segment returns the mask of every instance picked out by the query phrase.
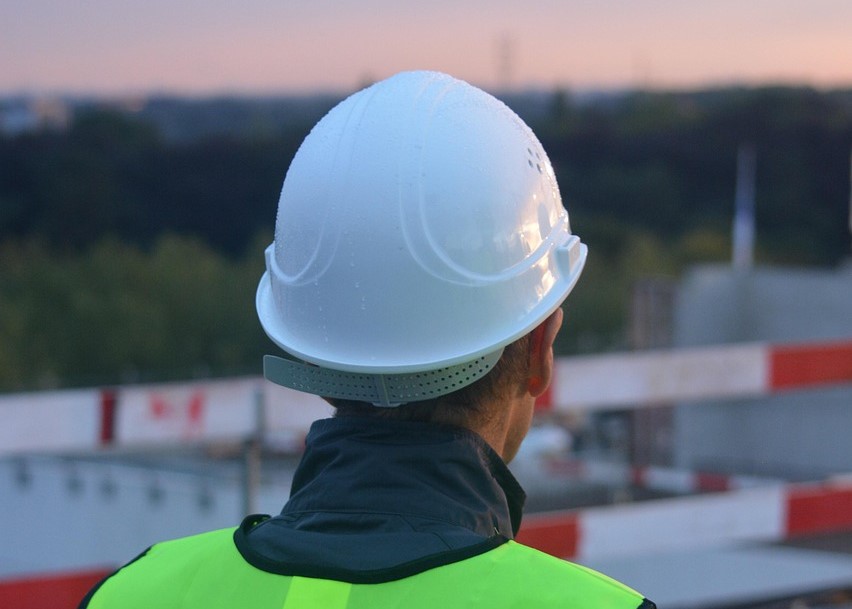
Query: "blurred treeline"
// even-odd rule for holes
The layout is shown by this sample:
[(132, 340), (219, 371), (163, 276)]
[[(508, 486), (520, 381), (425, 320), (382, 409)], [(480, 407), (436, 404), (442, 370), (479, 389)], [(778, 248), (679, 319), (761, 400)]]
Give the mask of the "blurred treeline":
[[(263, 268), (262, 249), (271, 240), (280, 183), (299, 143), (329, 104), (287, 121), (256, 110), (246, 128), (211, 130), (175, 137), (174, 124), (198, 122), (191, 103), (169, 116), (171, 129), (160, 116), (92, 105), (79, 108), (69, 128), (0, 137), (0, 391), (259, 373), (261, 355), (273, 348), (256, 323), (253, 292)], [(849, 256), (849, 177), (852, 146), (852, 91), (825, 92), (802, 88), (761, 88), (678, 93), (633, 93), (583, 99), (562, 91), (529, 99), (519, 95), (507, 100), (536, 131), (553, 162), (574, 229), (591, 247), (588, 267), (568, 306), (568, 322), (558, 348), (564, 353), (627, 348), (627, 312), (632, 282), (645, 276), (675, 276), (688, 265), (729, 260), (737, 149), (747, 143), (757, 152), (757, 261), (761, 264), (833, 266)], [(233, 126), (226, 111), (212, 119)]]

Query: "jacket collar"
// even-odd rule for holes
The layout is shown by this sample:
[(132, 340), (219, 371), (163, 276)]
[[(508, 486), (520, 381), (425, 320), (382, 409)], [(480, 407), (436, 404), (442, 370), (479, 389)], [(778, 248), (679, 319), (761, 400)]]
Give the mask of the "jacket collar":
[(306, 439), (306, 452), (293, 478), (290, 499), (282, 511), (283, 516), (298, 519), (301, 514), (338, 511), (372, 513), (386, 512), (436, 520), (464, 527), (484, 537), (490, 537), (496, 533), (513, 539), (520, 526), (525, 493), (497, 453), (478, 435), (464, 428), (426, 423), (346, 416), (314, 422)]

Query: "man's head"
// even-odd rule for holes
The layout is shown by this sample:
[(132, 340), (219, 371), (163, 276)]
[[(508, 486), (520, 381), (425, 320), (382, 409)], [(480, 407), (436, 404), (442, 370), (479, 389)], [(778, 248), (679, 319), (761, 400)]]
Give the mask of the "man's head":
[(354, 416), (437, 423), (464, 427), (479, 434), (508, 462), (513, 458), (529, 428), (536, 399), (547, 390), (553, 371), (553, 343), (562, 323), (562, 310), (558, 309), (532, 332), (507, 345), (497, 363), (489, 373), (473, 383), (453, 392), (433, 399), (408, 403), (394, 408), (379, 408), (367, 402), (343, 399), (326, 398), (336, 410), (336, 416)]
[(533, 339), (537, 328), (549, 320), (573, 287), (585, 262), (586, 248), (572, 233), (551, 165), (533, 132), (506, 106), (483, 91), (445, 75), (431, 72), (402, 73), (350, 96), (329, 112), (305, 139), (287, 173), (281, 193), (274, 244), (266, 251), (267, 270), (258, 287), (257, 308), (264, 330), (288, 355), (308, 363), (266, 356), (265, 373), (274, 382), (320, 395), (390, 407), (426, 401), (446, 412), (462, 388), (479, 382), (484, 392), (472, 398), (476, 403), (493, 401), (488, 376), (510, 344)]

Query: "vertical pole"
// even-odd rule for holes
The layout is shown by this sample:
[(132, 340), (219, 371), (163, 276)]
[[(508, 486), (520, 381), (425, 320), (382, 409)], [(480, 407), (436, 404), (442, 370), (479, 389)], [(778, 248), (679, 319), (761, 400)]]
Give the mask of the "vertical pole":
[(755, 155), (754, 148), (750, 145), (741, 145), (738, 151), (737, 160), (736, 190), (735, 201), (735, 213), (733, 227), (733, 265), (735, 269), (749, 269), (753, 266), (755, 231)]
[(258, 386), (254, 393), (254, 429), (244, 443), (243, 508), (243, 515), (258, 513), (258, 497), (261, 484), (262, 462), (262, 453), (264, 441), (264, 424), (265, 418), (263, 394), (262, 388)]
[(514, 42), (510, 33), (506, 32), (498, 37), (497, 46), (497, 59), (498, 81), (498, 87), (502, 88), (504, 93), (509, 91), (513, 83), (513, 78)]
[(852, 148), (850, 148), (850, 171), (849, 176), (850, 180), (849, 199), (849, 227), (850, 235), (852, 235)]

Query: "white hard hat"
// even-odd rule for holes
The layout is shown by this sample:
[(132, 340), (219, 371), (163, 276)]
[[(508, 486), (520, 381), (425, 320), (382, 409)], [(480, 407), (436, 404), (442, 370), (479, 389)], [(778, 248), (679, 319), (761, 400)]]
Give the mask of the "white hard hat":
[(260, 322), (271, 339), (286, 352), (312, 365), (266, 356), (265, 375), (274, 382), (319, 395), (352, 398), (385, 406), (425, 399), (457, 389), (488, 373), (506, 345), (532, 330), (558, 307), (576, 283), (585, 261), (587, 248), (572, 234), (550, 162), (537, 138), (518, 116), (494, 97), (460, 80), (435, 72), (403, 72), (350, 96), (330, 111), (303, 141), (287, 173), (280, 196), (274, 243), (266, 250), (266, 270), (255, 299)]

